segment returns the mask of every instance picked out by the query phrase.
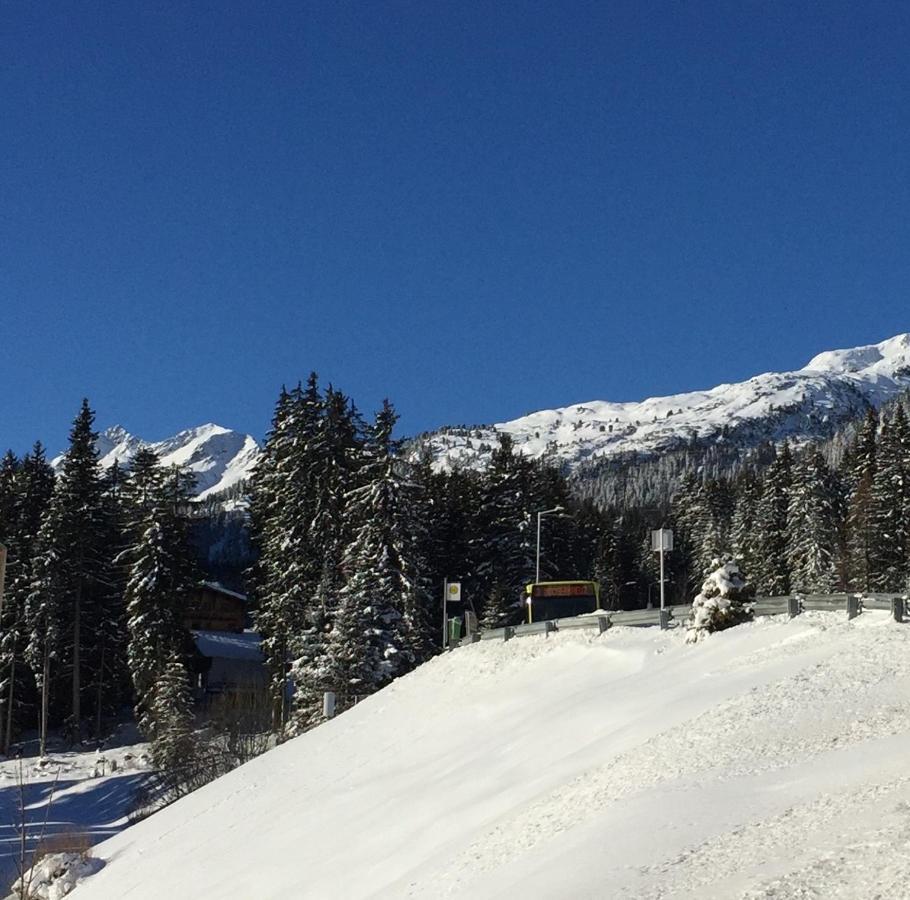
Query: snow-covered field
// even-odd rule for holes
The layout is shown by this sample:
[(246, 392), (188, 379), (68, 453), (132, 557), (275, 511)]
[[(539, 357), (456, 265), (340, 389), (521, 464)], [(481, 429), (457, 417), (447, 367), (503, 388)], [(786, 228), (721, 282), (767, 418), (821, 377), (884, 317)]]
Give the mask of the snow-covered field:
[(910, 898), (910, 627), (895, 624), (883, 613), (866, 613), (849, 624), (842, 614), (808, 613), (794, 620), (763, 619), (686, 646), (681, 631), (614, 629), (601, 636), (573, 633), (477, 644), (440, 657), (331, 722), (262, 756), (97, 847), (106, 866), (76, 889), (78, 900), (243, 900), (275, 898), (445, 897), (600, 898)]
[(127, 813), (135, 792), (148, 769), (147, 745), (142, 744), (95, 752), (52, 752), (42, 760), (32, 757), (19, 760), (0, 760), (0, 897), (6, 896), (6, 892), (17, 873), (17, 860), (20, 853), (20, 777), (24, 788), (28, 839), (27, 860), (42, 835), (53, 846), (65, 845), (69, 842), (92, 844), (116, 833), (128, 825)]

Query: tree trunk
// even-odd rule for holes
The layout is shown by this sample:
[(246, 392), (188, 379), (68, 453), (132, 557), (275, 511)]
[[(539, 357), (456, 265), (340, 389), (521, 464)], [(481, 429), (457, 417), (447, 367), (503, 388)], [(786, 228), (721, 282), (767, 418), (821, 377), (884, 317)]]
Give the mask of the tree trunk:
[(103, 687), (104, 668), (105, 646), (104, 640), (102, 636), (99, 672), (98, 677), (98, 684), (96, 702), (96, 711), (95, 738), (100, 740), (102, 727), (102, 709)]
[(81, 684), (80, 680), (81, 654), (80, 650), (81, 634), (81, 612), (82, 584), (80, 579), (76, 589), (74, 608), (73, 635), (72, 708), (71, 712), (73, 733), (73, 739), (76, 744), (81, 743)]
[(10, 683), (8, 701), (8, 706), (6, 710), (6, 725), (2, 750), (4, 755), (8, 755), (11, 741), (15, 679), (15, 648), (11, 660)]
[(50, 659), (49, 652), (46, 640), (45, 639), (42, 684), (41, 711), (39, 750), (39, 756), (44, 757), (46, 753), (49, 694)]

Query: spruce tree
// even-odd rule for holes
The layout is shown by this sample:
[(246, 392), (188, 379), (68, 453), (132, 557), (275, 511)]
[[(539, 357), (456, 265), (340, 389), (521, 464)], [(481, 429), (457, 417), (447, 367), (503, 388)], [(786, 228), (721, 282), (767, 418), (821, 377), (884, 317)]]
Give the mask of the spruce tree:
[(872, 477), (870, 518), (873, 541), (871, 548), (871, 583), (876, 590), (888, 592), (906, 590), (908, 574), (907, 558), (910, 551), (910, 524), (907, 517), (910, 494), (910, 437), (907, 420), (902, 407), (899, 403), (892, 419), (883, 421), (878, 444), (875, 469)]
[(834, 590), (837, 580), (836, 564), (837, 544), (837, 498), (832, 476), (818, 448), (810, 448), (803, 452), (794, 468), (788, 508), (787, 556), (792, 589), (802, 592), (828, 594)]
[(125, 598), (129, 639), (127, 662), (134, 689), (136, 720), (143, 734), (153, 740), (159, 732), (157, 692), (170, 660), (185, 651), (189, 637), (182, 623), (182, 613), (189, 601), (197, 576), (184, 511), (190, 498), (190, 485), (175, 472), (168, 473), (151, 464), (151, 459), (145, 455), (130, 492), (136, 505), (133, 509), (134, 519), (131, 525), (132, 543), (126, 554), (128, 569)]
[[(83, 715), (95, 701), (95, 696), (85, 691), (96, 676), (99, 663), (97, 637), (112, 603), (112, 573), (114, 548), (109, 543), (108, 510), (104, 497), (104, 485), (95, 444), (97, 435), (93, 429), (94, 413), (84, 400), (70, 434), (70, 445), (65, 455), (53, 498), (39, 533), (34, 585), (29, 597), (30, 657), (42, 660), (41, 672), (48, 673), (52, 661), (54, 674), (69, 683), (66, 698), (59, 697), (60, 712), (65, 718), (72, 738), (77, 743), (81, 740)], [(41, 676), (46, 700), (49, 687), (46, 677)]]
[(43, 446), (38, 442), (22, 461), (12, 485), (14, 499), (4, 513), (5, 519), (0, 525), (0, 537), (9, 549), (6, 592), (0, 613), (0, 752), (7, 753), (11, 742), (34, 704), (34, 682), (25, 657), (27, 634), (26, 603), (33, 577), (33, 560), (41, 519), (48, 507), (54, 487), (54, 473), (46, 459)]
[(357, 530), (344, 555), (344, 568), (349, 576), (339, 595), (339, 605), (329, 644), (330, 669), (335, 685), (348, 696), (370, 694), (413, 666), (414, 660), (406, 639), (406, 622), (403, 615), (412, 586), (408, 577), (409, 564), (407, 556), (412, 547), (396, 467), (397, 442), (391, 436), (397, 416), (387, 401), (378, 415), (370, 432), (362, 475), (365, 482), (349, 494), (350, 512)]
[(757, 545), (761, 528), (758, 518), (759, 504), (762, 491), (762, 479), (751, 467), (736, 480), (735, 506), (731, 524), (730, 542), (735, 558), (746, 572), (756, 572)]
[(758, 591), (765, 595), (780, 596), (788, 594), (790, 590), (790, 570), (787, 551), (789, 506), (792, 483), (792, 458), (789, 445), (785, 442), (766, 471), (758, 507), (759, 536), (757, 544), (755, 581)]
[(852, 466), (846, 477), (849, 488), (847, 511), (846, 551), (850, 590), (872, 591), (876, 582), (876, 564), (877, 536), (875, 528), (875, 512), (874, 489), (877, 465), (878, 417), (874, 409), (870, 409), (850, 454)]
[(184, 769), (193, 763), (195, 745), (193, 734), (192, 697), (186, 669), (177, 652), (171, 652), (157, 681), (148, 716), (156, 723), (151, 749), (153, 759), (157, 767), (166, 771)]

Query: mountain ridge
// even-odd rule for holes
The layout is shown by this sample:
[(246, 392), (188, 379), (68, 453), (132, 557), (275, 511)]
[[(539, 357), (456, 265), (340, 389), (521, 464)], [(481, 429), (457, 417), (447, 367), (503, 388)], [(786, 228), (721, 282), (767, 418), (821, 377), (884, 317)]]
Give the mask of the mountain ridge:
[(548, 457), (572, 470), (586, 463), (634, 454), (646, 457), (700, 443), (722, 442), (737, 434), (746, 446), (787, 439), (797, 442), (827, 438), (840, 425), (910, 388), (910, 334), (900, 334), (876, 344), (818, 353), (801, 369), (781, 373), (767, 372), (738, 383), (725, 383), (709, 389), (626, 402), (590, 401), (550, 410), (542, 410), (503, 423), (465, 428), (444, 428), (418, 436), (417, 445), (428, 450), (438, 468), (483, 468), (502, 433), (510, 434), (517, 450), (532, 458)]
[[(259, 444), (254, 437), (211, 423), (183, 430), (173, 436), (157, 442), (149, 442), (132, 434), (120, 425), (114, 425), (100, 433), (96, 444), (102, 467), (106, 469), (115, 464), (128, 468), (137, 451), (144, 448), (154, 451), (164, 466), (176, 465), (188, 469), (196, 476), (196, 499), (205, 499), (234, 487), (250, 476), (261, 452)], [(58, 471), (63, 460), (63, 453), (51, 462)]]
[[(502, 433), (510, 434), (518, 451), (532, 458), (548, 457), (571, 472), (601, 462), (633, 457), (654, 459), (662, 452), (734, 442), (745, 449), (767, 442), (824, 440), (844, 425), (910, 388), (910, 333), (903, 333), (875, 344), (818, 353), (801, 369), (783, 373), (767, 372), (741, 382), (720, 384), (712, 388), (635, 401), (616, 402), (596, 400), (533, 413), (495, 425), (446, 426), (410, 439), (411, 453), (429, 452), (437, 469), (485, 467)], [(141, 446), (155, 450), (165, 465), (184, 465), (197, 475), (197, 498), (204, 499), (234, 487), (250, 477), (262, 450), (256, 438), (210, 422), (156, 442), (148, 442), (116, 424), (99, 434), (98, 447), (103, 467), (117, 462), (126, 467)], [(52, 462), (59, 470), (62, 454)]]

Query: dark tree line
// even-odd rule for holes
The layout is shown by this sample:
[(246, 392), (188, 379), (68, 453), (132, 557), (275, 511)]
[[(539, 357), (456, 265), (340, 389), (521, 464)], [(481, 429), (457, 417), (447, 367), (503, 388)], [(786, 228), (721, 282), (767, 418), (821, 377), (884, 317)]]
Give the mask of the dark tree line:
[[(546, 518), (541, 578), (585, 577), (592, 571), (606, 517), (572, 499), (565, 478), (553, 467), (517, 455), (507, 435), (493, 452), (490, 466), (482, 473), (466, 470), (436, 472), (420, 451), (405, 452), (393, 433), (397, 416), (388, 402), (368, 424), (348, 398), (331, 386), (321, 392), (315, 373), (306, 384), (280, 394), (263, 457), (251, 483), (252, 537), (260, 555), (250, 578), (271, 681), (276, 727), (305, 728), (319, 718), (323, 690), (336, 690), (343, 702), (370, 693), (429, 658), (440, 647), (441, 639), (441, 594), (444, 579), (462, 581), (464, 595), (487, 625), (521, 614), (522, 587), (534, 578), (536, 511), (563, 506), (565, 514)], [(609, 564), (609, 556), (600, 555), (600, 565)]]
[(831, 447), (811, 445), (793, 451), (785, 442), (765, 469), (745, 469), (736, 478), (704, 479), (687, 475), (672, 503), (671, 520), (677, 532), (677, 549), (671, 558), (675, 581), (691, 593), (709, 569), (711, 560), (732, 553), (740, 561), (759, 594), (828, 593), (836, 591), (901, 592), (910, 588), (910, 428), (904, 403), (899, 402), (880, 415), (873, 409), (836, 455), (837, 464), (831, 465)]
[[(760, 595), (841, 590), (905, 591), (910, 582), (910, 429), (901, 401), (819, 446), (765, 445), (740, 457), (733, 469), (683, 470), (675, 461), (664, 473), (680, 482), (669, 504), (599, 506), (548, 459), (529, 460), (503, 435), (482, 472), (462, 467), (439, 471), (415, 444), (405, 445), (395, 436), (396, 412), (388, 402), (367, 422), (348, 396), (333, 387), (321, 388), (314, 373), (305, 384), (280, 393), (261, 461), (249, 485), (249, 532), (257, 558), (247, 577), (269, 675), (274, 728), (293, 733), (319, 720), (323, 690), (336, 690), (343, 703), (374, 691), (428, 659), (441, 647), (443, 580), (462, 582), (464, 597), (486, 627), (521, 618), (523, 586), (534, 579), (537, 512), (562, 507), (542, 521), (541, 579), (595, 578), (606, 608), (632, 608), (658, 602), (659, 572), (648, 539), (650, 529), (667, 525), (675, 529), (676, 547), (666, 561), (670, 602), (690, 602), (715, 558), (734, 554)], [(10, 453), (0, 460), (0, 540), (10, 547), (6, 597), (0, 613), (0, 751), (24, 729), (67, 729), (75, 742), (128, 704), (163, 761), (187, 755), (190, 739), (189, 640), (180, 615), (198, 575), (193, 547), (202, 506), (192, 503), (192, 482), (182, 471), (162, 469), (153, 453), (137, 453), (129, 472), (99, 466), (92, 411), (85, 402), (73, 424), (68, 450), (56, 478), (40, 444), (20, 460)]]
[[(163, 470), (153, 452), (140, 452), (129, 475), (116, 466), (103, 470), (99, 462), (93, 413), (85, 400), (70, 432), (70, 444), (56, 478), (40, 444), (20, 460), (8, 452), (0, 465), (0, 538), (8, 547), (7, 589), (0, 617), (0, 748), (4, 753), (22, 729), (38, 729), (43, 754), (49, 729), (62, 730), (76, 744), (89, 733), (100, 738), (106, 721), (132, 700), (142, 731), (155, 742), (167, 738), (157, 723), (181, 706), (172, 689), (177, 672), (182, 672), (182, 697), (190, 696), (185, 663), (189, 638), (180, 622), (180, 610), (197, 577), (187, 529), (187, 506), (193, 485), (184, 472)], [(171, 693), (165, 702), (161, 697), (160, 682), (166, 682)]]

